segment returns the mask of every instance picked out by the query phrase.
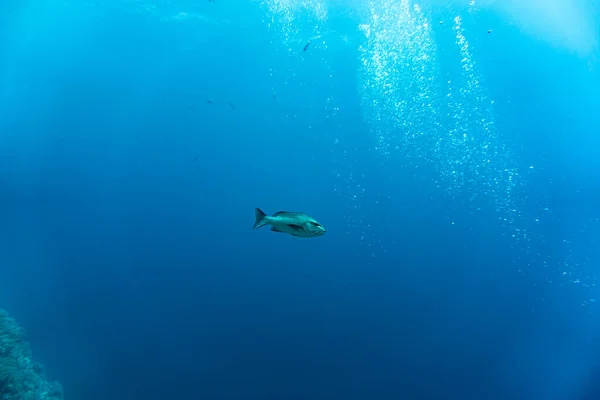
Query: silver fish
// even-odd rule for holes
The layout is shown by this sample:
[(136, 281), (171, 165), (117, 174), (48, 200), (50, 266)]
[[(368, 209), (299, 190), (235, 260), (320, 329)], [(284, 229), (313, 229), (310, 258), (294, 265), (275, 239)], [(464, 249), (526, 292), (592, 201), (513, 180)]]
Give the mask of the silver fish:
[(255, 212), (255, 216), (256, 220), (253, 229), (257, 229), (266, 225), (271, 225), (271, 231), (289, 234), (293, 236), (302, 237), (313, 237), (322, 236), (326, 231), (324, 227), (313, 218), (307, 214), (296, 212), (279, 211), (271, 216), (267, 216), (263, 211), (256, 207)]

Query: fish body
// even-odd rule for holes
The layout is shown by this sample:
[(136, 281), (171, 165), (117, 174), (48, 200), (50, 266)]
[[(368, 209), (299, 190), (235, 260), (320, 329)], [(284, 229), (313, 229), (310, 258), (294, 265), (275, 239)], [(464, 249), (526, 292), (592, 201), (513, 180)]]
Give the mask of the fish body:
[(271, 225), (271, 231), (283, 233), (298, 237), (313, 237), (322, 236), (326, 231), (324, 227), (313, 218), (305, 213), (281, 211), (277, 212), (271, 216), (266, 215), (262, 210), (255, 208), (255, 223), (252, 229), (257, 229), (266, 225)]

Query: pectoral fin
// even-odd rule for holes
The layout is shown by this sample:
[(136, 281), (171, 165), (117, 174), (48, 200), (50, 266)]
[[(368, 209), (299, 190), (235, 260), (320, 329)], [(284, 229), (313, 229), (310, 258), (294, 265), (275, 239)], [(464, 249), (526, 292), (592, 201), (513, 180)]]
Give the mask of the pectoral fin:
[(299, 231), (304, 232), (304, 228), (301, 226), (294, 224), (288, 224), (287, 226), (294, 230), (295, 231)]

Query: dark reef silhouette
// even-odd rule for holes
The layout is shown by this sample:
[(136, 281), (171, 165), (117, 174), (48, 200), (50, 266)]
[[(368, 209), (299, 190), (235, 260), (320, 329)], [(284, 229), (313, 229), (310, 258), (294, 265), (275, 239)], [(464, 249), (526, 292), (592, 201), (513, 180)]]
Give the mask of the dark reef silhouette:
[(25, 339), (25, 330), (5, 311), (0, 308), (0, 400), (63, 400), (62, 386), (56, 382), (50, 382), (45, 379), (42, 365), (32, 359), (31, 349)]

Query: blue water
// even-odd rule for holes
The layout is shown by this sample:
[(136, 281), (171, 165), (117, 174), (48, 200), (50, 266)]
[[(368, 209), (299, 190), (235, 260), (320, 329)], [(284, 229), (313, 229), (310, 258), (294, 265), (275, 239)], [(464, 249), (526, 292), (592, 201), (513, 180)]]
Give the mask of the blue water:
[[(66, 399), (473, 399), (584, 400), (600, 398), (600, 350), (596, 284), (600, 271), (600, 71), (598, 47), (600, 13), (593, 2), (548, 2), (562, 19), (540, 11), (536, 18), (490, 4), (425, 2), (419, 10), (405, 0), (373, 2), (283, 1), (112, 1), (62, 2), (36, 0), (2, 2), (0, 12), (0, 304), (26, 328), (35, 358), (45, 363), (48, 376), (63, 383)], [(255, 206), (270, 214), (280, 210), (308, 212), (328, 229), (324, 237), (301, 239), (253, 227)]]

